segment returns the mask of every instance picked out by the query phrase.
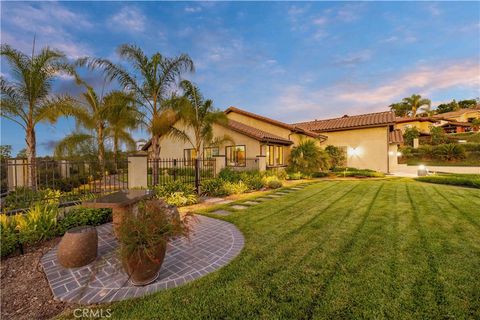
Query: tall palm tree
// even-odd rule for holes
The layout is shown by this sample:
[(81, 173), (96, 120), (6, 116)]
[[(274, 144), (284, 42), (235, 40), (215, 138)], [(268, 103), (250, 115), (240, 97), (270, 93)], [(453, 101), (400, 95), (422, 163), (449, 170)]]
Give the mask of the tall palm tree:
[(423, 110), (427, 112), (430, 110), (431, 102), (431, 100), (424, 98), (421, 97), (421, 95), (413, 94), (412, 96), (404, 98), (402, 101), (408, 108), (411, 112), (411, 117), (416, 117), (418, 111)]
[(105, 104), (113, 106), (110, 111), (107, 117), (107, 136), (113, 141), (113, 152), (115, 165), (117, 164), (119, 148), (121, 143), (125, 143), (128, 148), (132, 150), (136, 149), (136, 142), (131, 135), (130, 130), (137, 128), (141, 121), (141, 116), (138, 111), (134, 106), (134, 98), (132, 95), (122, 92), (116, 91), (106, 97), (105, 98)]
[[(184, 54), (171, 58), (166, 57), (157, 52), (149, 57), (137, 46), (128, 44), (124, 44), (119, 47), (117, 51), (121, 58), (130, 64), (131, 70), (127, 70), (121, 66), (113, 63), (107, 59), (97, 58), (85, 58), (78, 61), (79, 66), (87, 66), (92, 69), (102, 69), (110, 80), (116, 79), (125, 89), (133, 91), (136, 95), (137, 105), (141, 108), (144, 115), (144, 123), (151, 135), (153, 158), (158, 159), (160, 155), (160, 147), (159, 142), (161, 137), (169, 133), (177, 119), (174, 112), (170, 109), (164, 106), (164, 101), (169, 98), (182, 73), (187, 72), (194, 72), (194, 67), (193, 62), (189, 56)], [(153, 169), (154, 185), (158, 182), (157, 169), (155, 165)]]
[(178, 98), (174, 98), (169, 102), (173, 105), (173, 109), (177, 110), (179, 119), (181, 119), (185, 125), (186, 129), (191, 129), (193, 132), (193, 136), (190, 136), (184, 131), (173, 130), (172, 134), (176, 135), (189, 142), (192, 146), (198, 159), (202, 157), (203, 146), (215, 146), (226, 140), (231, 140), (230, 136), (216, 137), (213, 136), (213, 124), (225, 124), (229, 121), (224, 112), (214, 108), (213, 101), (209, 99), (205, 100), (198, 87), (187, 80), (182, 80), (179, 87), (183, 90), (183, 96)]
[[(57, 144), (55, 152), (58, 155), (62, 155), (74, 145), (89, 141), (95, 142), (98, 150), (97, 158), (103, 173), (105, 166), (105, 141), (109, 134), (113, 136), (113, 128), (108, 128), (109, 120), (114, 119), (116, 113), (120, 112), (128, 105), (133, 103), (133, 97), (121, 91), (113, 91), (103, 97), (99, 97), (93, 88), (84, 82), (80, 82), (86, 87), (86, 91), (82, 95), (84, 100), (68, 110), (68, 114), (72, 115), (76, 119), (77, 127), (82, 128), (87, 130), (87, 132), (81, 131), (75, 132), (69, 135)], [(122, 140), (133, 140), (127, 132), (123, 132)], [(118, 134), (117, 139), (117, 144), (120, 137)], [(121, 131), (118, 127), (116, 131)]]
[(52, 82), (58, 74), (63, 72), (74, 75), (74, 69), (68, 62), (65, 56), (62, 52), (45, 47), (39, 53), (35, 55), (35, 44), (30, 57), (6, 44), (2, 44), (0, 49), (2, 57), (5, 57), (11, 68), (13, 79), (10, 81), (1, 76), (0, 82), (1, 92), (1, 116), (14, 122), (21, 126), (25, 131), (26, 151), (27, 159), (29, 163), (27, 185), (35, 189), (37, 183), (36, 174), (36, 137), (35, 128), (38, 123), (47, 121), (53, 123), (64, 113), (64, 108), (72, 103), (71, 97), (51, 94)]

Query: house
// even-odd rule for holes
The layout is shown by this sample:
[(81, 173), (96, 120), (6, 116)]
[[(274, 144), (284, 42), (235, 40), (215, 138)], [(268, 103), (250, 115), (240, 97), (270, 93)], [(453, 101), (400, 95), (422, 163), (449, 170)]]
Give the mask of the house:
[[(229, 122), (223, 125), (217, 124), (213, 125), (213, 133), (215, 137), (229, 136), (229, 139), (218, 146), (205, 146), (203, 152), (203, 158), (224, 158), (223, 162), (225, 166), (234, 168), (253, 169), (261, 167), (264, 161), (266, 168), (285, 167), (292, 147), (297, 145), (304, 139), (314, 139), (320, 146), (335, 145), (344, 150), (347, 158), (346, 165), (353, 167), (373, 169), (383, 172), (390, 172), (397, 164), (397, 147), (403, 140), (401, 131), (394, 128), (395, 117), (392, 111), (353, 116), (345, 116), (341, 118), (335, 119), (289, 124), (234, 107), (230, 107), (224, 111)], [(195, 150), (185, 142), (168, 137), (163, 137), (160, 141), (161, 157), (185, 159), (189, 162), (196, 157)], [(184, 124), (180, 121), (174, 126), (178, 129), (185, 130)], [(143, 147), (143, 151), (151, 151), (151, 141)], [(187, 135), (192, 133), (187, 129)]]
[[(323, 135), (240, 109), (231, 107), (224, 111), (229, 121), (225, 125), (216, 124), (212, 127), (214, 137), (226, 137), (230, 139), (217, 146), (204, 146), (203, 153), (203, 158), (220, 157), (225, 157), (225, 166), (234, 168), (257, 169), (260, 162), (265, 162), (266, 168), (282, 167), (286, 166), (291, 147), (303, 139), (314, 139), (320, 142), (327, 138)], [(197, 157), (194, 148), (187, 143), (171, 137), (163, 137), (160, 141), (161, 157), (186, 159), (188, 162)], [(178, 130), (184, 130), (191, 136), (192, 132), (180, 121), (174, 125)], [(151, 140), (141, 149), (145, 151), (151, 151)]]
[(439, 123), (439, 119), (435, 119), (431, 117), (417, 117), (413, 118), (409, 117), (395, 117), (395, 128), (401, 130), (403, 134), (406, 128), (411, 128), (415, 127), (419, 130), (420, 134), (430, 135), (430, 128), (437, 123)]
[(432, 118), (446, 121), (463, 122), (470, 122), (470, 123), (475, 119), (480, 119), (480, 107), (475, 107), (477, 108), (469, 108), (461, 109), (454, 111), (443, 113), (432, 116)]
[(371, 113), (351, 116), (345, 115), (343, 117), (331, 119), (310, 121), (294, 124), (297, 126), (326, 136), (327, 140), (321, 143), (323, 145), (333, 145), (345, 150), (347, 158), (347, 166), (352, 167), (370, 169), (388, 173), (395, 169), (398, 163), (398, 145), (404, 142), (401, 130), (395, 129), (395, 116), (393, 112), (387, 111), (388, 112)]

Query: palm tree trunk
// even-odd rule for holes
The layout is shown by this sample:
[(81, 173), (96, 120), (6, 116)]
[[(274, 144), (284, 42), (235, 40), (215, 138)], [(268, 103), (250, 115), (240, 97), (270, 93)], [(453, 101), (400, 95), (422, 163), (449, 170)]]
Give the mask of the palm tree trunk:
[(114, 163), (116, 174), (118, 171), (118, 163), (117, 165), (118, 157), (118, 138), (115, 134), (114, 136), (113, 143), (113, 151)]
[(35, 131), (33, 126), (29, 125), (26, 131), (26, 153), (27, 157), (28, 169), (27, 186), (28, 186), (35, 190), (37, 185), (36, 169), (36, 138)]
[(97, 133), (98, 154), (98, 160), (100, 165), (102, 177), (105, 173), (105, 150), (104, 145), (103, 128), (102, 126), (98, 126)]
[(152, 176), (153, 176), (152, 181), (154, 186), (158, 185), (159, 177), (159, 163), (160, 155), (159, 138), (161, 138), (157, 135), (152, 135), (152, 153), (153, 157)]

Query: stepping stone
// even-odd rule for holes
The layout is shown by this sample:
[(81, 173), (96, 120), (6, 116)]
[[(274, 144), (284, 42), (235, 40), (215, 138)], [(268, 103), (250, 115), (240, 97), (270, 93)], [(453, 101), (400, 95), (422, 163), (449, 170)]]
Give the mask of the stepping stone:
[(248, 208), (247, 206), (239, 205), (235, 205), (231, 206), (232, 209), (239, 210), (243, 210)]
[(269, 195), (266, 197), (273, 198), (277, 198), (281, 197), (281, 195), (273, 194)]
[(259, 202), (253, 201), (245, 201), (247, 202), (243, 202), (242, 204), (249, 205), (255, 205), (259, 204)]
[(289, 193), (285, 192), (277, 192), (274, 194), (279, 195), (286, 195)]
[(300, 190), (304, 188), (302, 187), (294, 187), (291, 189), (296, 190)]
[(263, 197), (261, 198), (256, 198), (255, 201), (263, 201), (261, 202), (269, 200), (271, 199), (268, 198)]
[(207, 203), (216, 203), (224, 201), (224, 199), (223, 198), (215, 197), (208, 197), (202, 200), (204, 201), (202, 202)]
[(216, 204), (228, 204), (233, 202), (233, 200), (224, 200), (220, 201), (215, 203)]
[(210, 213), (218, 215), (226, 216), (231, 214), (231, 212), (226, 210), (217, 210)]

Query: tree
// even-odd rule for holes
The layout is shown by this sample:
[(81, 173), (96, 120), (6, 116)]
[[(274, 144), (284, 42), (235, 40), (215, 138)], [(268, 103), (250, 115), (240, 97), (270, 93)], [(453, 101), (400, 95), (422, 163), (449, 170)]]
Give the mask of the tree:
[(437, 145), (445, 143), (448, 141), (448, 138), (445, 133), (442, 127), (439, 127), (433, 126), (430, 128), (431, 140), (432, 145)]
[(218, 145), (227, 140), (232, 140), (229, 136), (213, 137), (213, 124), (226, 124), (228, 120), (225, 113), (213, 107), (213, 101), (209, 99), (205, 100), (198, 88), (188, 80), (184, 80), (179, 84), (183, 92), (183, 96), (170, 100), (173, 109), (178, 112), (178, 116), (183, 122), (186, 128), (193, 130), (193, 137), (190, 137), (185, 130), (173, 130), (172, 134), (176, 135), (184, 140), (189, 142), (195, 150), (198, 159), (202, 158), (203, 147), (208, 146), (213, 146)]
[(415, 127), (408, 127), (405, 130), (404, 134), (403, 132), (404, 142), (407, 145), (413, 146), (413, 142), (415, 138), (419, 138), (420, 134), (419, 130)]
[(3, 162), (3, 160), (11, 158), (12, 146), (10, 145), (0, 145), (0, 158)]
[(431, 102), (429, 99), (423, 98), (420, 95), (414, 94), (412, 96), (404, 98), (401, 102), (405, 103), (410, 111), (410, 116), (412, 117), (416, 117), (418, 112), (421, 110), (428, 111), (430, 110)]
[(330, 168), (334, 168), (345, 165), (346, 156), (344, 152), (339, 148), (335, 146), (331, 145), (329, 145), (325, 148), (325, 152), (329, 155), (330, 161)]
[(436, 113), (439, 114), (454, 111), (459, 110), (460, 108), (459, 104), (457, 103), (455, 99), (453, 99), (452, 102), (438, 105), (436, 109)]
[(300, 142), (297, 146), (293, 147), (290, 154), (290, 161), (288, 170), (291, 172), (301, 172), (305, 174), (312, 174), (316, 172), (328, 170), (330, 164), (330, 160), (328, 154), (318, 146), (314, 140), (309, 139)]
[(407, 117), (410, 111), (411, 111), (409, 105), (403, 102), (398, 102), (400, 103), (394, 103), (389, 106), (390, 110), (394, 112), (397, 117)]
[(4, 77), (0, 77), (1, 97), (1, 116), (18, 124), (25, 130), (26, 150), (27, 159), (29, 163), (27, 184), (32, 188), (36, 188), (36, 140), (35, 127), (40, 122), (48, 121), (54, 123), (63, 113), (63, 106), (68, 105), (73, 101), (67, 96), (51, 95), (51, 89), (53, 80), (58, 74), (63, 72), (71, 74), (75, 74), (73, 67), (69, 65), (65, 56), (62, 52), (45, 47), (35, 56), (35, 44), (32, 50), (32, 55), (28, 56), (4, 43), (0, 48), (1, 56), (5, 57), (12, 71), (13, 81), (7, 81)]
[[(194, 67), (193, 62), (189, 56), (184, 54), (171, 58), (165, 57), (158, 52), (149, 57), (138, 47), (134, 45), (125, 44), (120, 46), (117, 50), (121, 58), (128, 62), (131, 67), (130, 71), (106, 59), (98, 58), (90, 58), (80, 59), (78, 64), (82, 66), (85, 65), (92, 69), (102, 69), (110, 80), (116, 79), (124, 88), (135, 93), (137, 104), (144, 115), (143, 120), (145, 125), (151, 134), (152, 150), (154, 159), (159, 159), (160, 153), (159, 139), (173, 130), (173, 124), (178, 120), (174, 111), (164, 105), (165, 100), (171, 97), (171, 93), (182, 73), (187, 72), (194, 72)], [(154, 165), (153, 170), (154, 184), (158, 183), (158, 176), (157, 172), (158, 168)]]
[[(133, 99), (130, 95), (120, 91), (112, 91), (103, 97), (99, 96), (91, 86), (82, 81), (81, 84), (85, 85), (86, 91), (82, 94), (83, 100), (68, 110), (68, 114), (76, 118), (77, 127), (82, 128), (87, 130), (87, 132), (81, 131), (75, 132), (69, 135), (57, 144), (55, 151), (56, 155), (63, 155), (66, 151), (75, 149), (75, 145), (81, 144), (86, 141), (95, 142), (98, 151), (97, 158), (103, 173), (105, 166), (105, 141), (109, 134), (116, 139), (120, 138), (121, 125), (131, 120), (125, 118), (125, 122), (121, 121), (117, 121), (118, 128), (107, 128), (110, 119), (115, 121), (116, 114), (121, 112), (125, 115), (124, 109), (129, 105), (133, 103)], [(125, 132), (121, 132), (123, 140), (134, 140)]]

